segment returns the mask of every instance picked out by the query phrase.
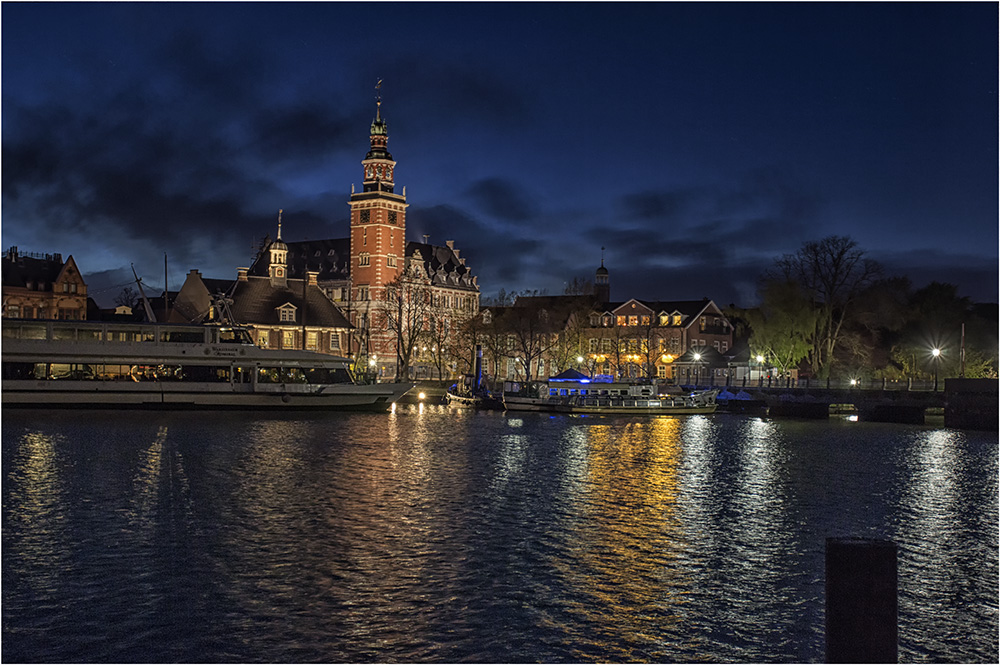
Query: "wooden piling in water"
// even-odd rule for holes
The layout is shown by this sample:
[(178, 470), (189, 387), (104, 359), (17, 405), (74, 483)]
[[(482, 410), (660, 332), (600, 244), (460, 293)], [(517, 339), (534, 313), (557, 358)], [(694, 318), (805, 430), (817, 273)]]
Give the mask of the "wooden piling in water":
[(893, 541), (861, 538), (828, 538), (826, 544), (826, 662), (831, 663), (896, 663), (898, 651), (897, 604), (897, 547)]

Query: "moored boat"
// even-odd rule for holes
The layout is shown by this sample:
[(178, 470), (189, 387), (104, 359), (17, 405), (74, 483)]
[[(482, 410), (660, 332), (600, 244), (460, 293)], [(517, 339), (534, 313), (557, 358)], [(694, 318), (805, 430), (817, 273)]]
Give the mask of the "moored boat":
[(503, 396), (505, 408), (509, 410), (532, 411), (544, 411), (581, 414), (672, 415), (711, 414), (717, 410), (716, 397), (718, 390), (660, 393), (653, 383), (623, 383), (597, 382), (585, 377), (565, 379), (553, 377), (546, 382), (505, 382)]
[(2, 320), (2, 403), (4, 407), (40, 407), (184, 409), (340, 409), (385, 411), (414, 385), (409, 383), (360, 384), (355, 381), (347, 358), (307, 351), (263, 349), (254, 345), (247, 330), (236, 326), (207, 326), (143, 323), (109, 323), (89, 321)]

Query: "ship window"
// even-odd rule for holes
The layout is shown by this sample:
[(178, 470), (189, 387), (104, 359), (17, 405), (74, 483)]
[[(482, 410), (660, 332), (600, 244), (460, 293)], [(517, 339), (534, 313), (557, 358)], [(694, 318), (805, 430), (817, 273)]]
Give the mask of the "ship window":
[(167, 330), (161, 332), (161, 337), (160, 341), (164, 343), (204, 343), (204, 330), (196, 330), (195, 331), (187, 330), (183, 331), (179, 330)]

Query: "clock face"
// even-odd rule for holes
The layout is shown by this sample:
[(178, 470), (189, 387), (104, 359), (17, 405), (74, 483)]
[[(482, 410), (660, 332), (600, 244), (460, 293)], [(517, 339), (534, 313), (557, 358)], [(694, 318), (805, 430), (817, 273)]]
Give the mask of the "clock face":
[(377, 177), (381, 178), (383, 174), (383, 169), (382, 165), (378, 165), (376, 168), (376, 173)]
[(387, 180), (391, 180), (392, 176), (392, 171), (391, 167), (386, 167), (384, 173), (385, 177)]
[(368, 165), (365, 172), (367, 178), (372, 178), (374, 174), (374, 170), (372, 166)]

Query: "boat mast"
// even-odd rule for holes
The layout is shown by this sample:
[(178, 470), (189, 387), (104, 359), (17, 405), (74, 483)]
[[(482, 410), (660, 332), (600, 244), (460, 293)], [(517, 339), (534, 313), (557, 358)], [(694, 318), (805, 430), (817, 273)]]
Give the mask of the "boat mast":
[(130, 264), (135, 278), (136, 283), (141, 295), (146, 315), (150, 323), (156, 323), (157, 321), (150, 303), (143, 288), (141, 278), (139, 278), (134, 268), (134, 264)]

